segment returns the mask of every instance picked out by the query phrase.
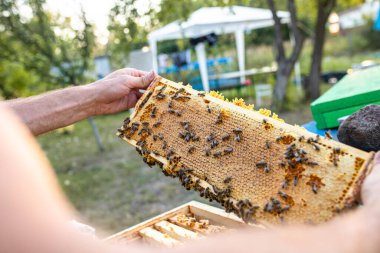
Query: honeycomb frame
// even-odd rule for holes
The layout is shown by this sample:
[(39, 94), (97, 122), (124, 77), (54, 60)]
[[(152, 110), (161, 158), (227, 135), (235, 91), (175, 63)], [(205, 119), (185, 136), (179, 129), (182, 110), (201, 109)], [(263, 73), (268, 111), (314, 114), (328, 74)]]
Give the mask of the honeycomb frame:
[(166, 176), (176, 177), (187, 190), (197, 190), (200, 196), (219, 203), (225, 208), (226, 212), (232, 212), (248, 223), (276, 224), (281, 223), (320, 223), (330, 219), (342, 211), (356, 206), (359, 202), (361, 185), (365, 177), (370, 171), (373, 154), (362, 151), (327, 138), (313, 134), (300, 127), (290, 125), (278, 120), (277, 116), (272, 118), (253, 110), (241, 107), (216, 97), (195, 90), (190, 87), (163, 78), (157, 77), (135, 106), (135, 110), (118, 131), (117, 135), (124, 140), (133, 145), (148, 165), (158, 164)]

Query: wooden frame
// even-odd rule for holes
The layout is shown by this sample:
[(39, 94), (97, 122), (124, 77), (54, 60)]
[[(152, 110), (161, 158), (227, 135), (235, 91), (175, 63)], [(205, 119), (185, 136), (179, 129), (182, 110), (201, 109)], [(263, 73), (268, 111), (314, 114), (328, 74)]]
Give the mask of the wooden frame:
[[(223, 227), (227, 230), (242, 228), (262, 228), (261, 226), (249, 225), (244, 223), (235, 215), (231, 213), (227, 213), (222, 209), (214, 207), (196, 201), (192, 201), (185, 204), (161, 214), (136, 225), (110, 236), (105, 240), (122, 244), (126, 244), (143, 241), (143, 237), (150, 243), (154, 241), (158, 244), (171, 247), (182, 243), (179, 239), (176, 243), (175, 241), (180, 238), (174, 238), (167, 236), (168, 241), (160, 235), (156, 235), (156, 231), (151, 231), (155, 228), (155, 224), (164, 221), (168, 221), (177, 215), (184, 214), (194, 214), (198, 221), (204, 219), (209, 220), (210, 226), (218, 226)], [(199, 238), (207, 237), (207, 235), (193, 228), (192, 232), (199, 233)]]

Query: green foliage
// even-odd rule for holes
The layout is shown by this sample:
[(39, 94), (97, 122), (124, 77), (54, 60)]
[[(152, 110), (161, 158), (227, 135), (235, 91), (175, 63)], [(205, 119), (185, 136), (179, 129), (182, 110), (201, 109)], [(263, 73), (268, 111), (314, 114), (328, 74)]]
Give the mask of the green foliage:
[[(48, 13), (44, 8), (45, 0), (32, 0), (23, 2), (24, 7), (30, 8), (33, 17), (29, 18), (22, 15), (19, 9), (20, 4), (17, 1), (5, 0), (0, 1), (0, 29), (4, 30), (0, 34), (0, 45), (1, 49), (0, 56), (0, 62), (5, 61), (18, 63), (25, 71), (35, 73), (40, 81), (41, 84), (46, 83), (65, 85), (66, 84), (78, 84), (87, 80), (86, 73), (90, 70), (95, 46), (95, 39), (93, 27), (87, 20), (83, 11), (81, 17), (83, 24), (83, 29), (75, 30), (71, 27), (68, 19), (63, 21), (60, 16), (55, 17)], [(23, 85), (15, 86), (15, 80), (24, 81), (23, 71), (13, 71), (14, 75), (19, 74), (21, 76), (12, 78), (13, 82), (15, 88), (21, 88)], [(34, 85), (32, 79), (30, 79), (29, 87)], [(16, 94), (23, 94), (23, 92), (14, 92), (12, 96)], [(0, 80), (4, 83), (4, 79)], [(2, 92), (9, 93), (3, 90)]]
[(142, 13), (138, 9), (136, 3), (139, 0), (117, 0), (114, 7), (111, 10), (109, 16), (109, 24), (108, 28), (110, 32), (109, 41), (107, 51), (111, 58), (113, 66), (118, 67), (124, 67), (128, 62), (128, 55), (131, 50), (139, 49), (146, 45), (147, 45), (147, 35), (151, 24), (142, 25), (144, 21), (149, 20), (149, 16), (151, 12), (150, 8), (146, 12)]
[(293, 83), (290, 83), (287, 87), (287, 88), (284, 105), (283, 104), (283, 109), (286, 111), (295, 111), (299, 110), (299, 106), (303, 103), (304, 97), (304, 92), (302, 89), (298, 89)]
[(0, 93), (3, 98), (8, 99), (19, 97), (27, 96), (39, 93), (49, 88), (49, 86), (41, 80), (39, 76), (32, 71), (28, 71), (22, 64), (16, 62), (0, 61)]
[(380, 48), (380, 31), (375, 31), (373, 27), (374, 27), (374, 20), (369, 18), (366, 19), (366, 23), (364, 26), (357, 28), (357, 32), (352, 32), (347, 35), (348, 39), (352, 39), (351, 52), (355, 53), (363, 51), (375, 50), (379, 50)]

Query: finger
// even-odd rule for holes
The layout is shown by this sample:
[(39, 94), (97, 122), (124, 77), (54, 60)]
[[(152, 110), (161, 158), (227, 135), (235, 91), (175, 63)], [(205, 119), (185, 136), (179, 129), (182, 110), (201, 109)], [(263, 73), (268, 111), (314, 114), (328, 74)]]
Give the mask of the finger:
[(130, 77), (129, 80), (128, 86), (131, 88), (136, 89), (134, 88), (143, 89), (149, 86), (149, 85), (154, 79), (156, 75), (154, 71), (152, 71), (147, 74), (143, 76), (139, 77)]
[(125, 75), (129, 75), (137, 77), (141, 77), (146, 75), (149, 73), (146, 71), (144, 71), (133, 68), (123, 68), (125, 69), (120, 69), (120, 74)]
[(380, 151), (375, 154), (374, 163), (375, 166), (378, 167), (380, 166)]
[(138, 98), (139, 98), (145, 93), (140, 91), (142, 90), (137, 89), (134, 89), (132, 90), (131, 90), (130, 94), (137, 97)]

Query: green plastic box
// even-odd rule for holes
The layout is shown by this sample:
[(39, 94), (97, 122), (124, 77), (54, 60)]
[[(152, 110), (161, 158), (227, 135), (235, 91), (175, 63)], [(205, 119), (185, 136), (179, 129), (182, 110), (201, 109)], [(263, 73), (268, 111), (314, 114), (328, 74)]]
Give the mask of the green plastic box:
[(380, 66), (370, 68), (358, 71), (351, 74), (347, 75), (311, 104), (311, 110), (318, 129), (333, 128), (339, 126), (338, 119), (351, 114), (363, 107), (369, 104), (380, 104)]

